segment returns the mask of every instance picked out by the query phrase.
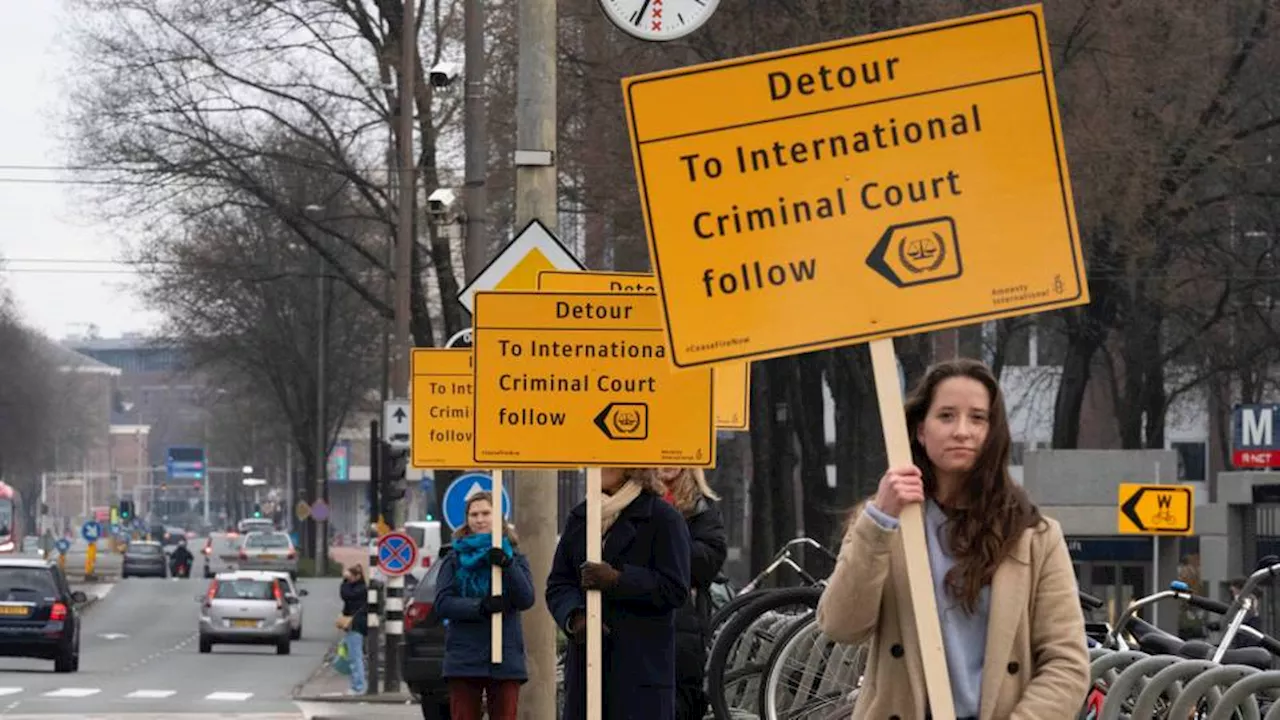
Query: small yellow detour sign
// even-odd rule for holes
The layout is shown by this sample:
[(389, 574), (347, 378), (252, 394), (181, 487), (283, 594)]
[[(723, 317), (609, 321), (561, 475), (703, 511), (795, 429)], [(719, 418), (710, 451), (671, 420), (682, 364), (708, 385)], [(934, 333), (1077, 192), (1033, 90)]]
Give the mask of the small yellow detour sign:
[(411, 465), (416, 468), (447, 469), (465, 469), (477, 467), (473, 457), (473, 386), (472, 353), (470, 349), (414, 348), (411, 357), (411, 404), (412, 418)]
[(1122, 534), (1165, 535), (1194, 535), (1194, 512), (1195, 508), (1194, 487), (1189, 485), (1169, 485), (1124, 483), (1119, 486), (1118, 510), (1118, 531)]
[(561, 467), (650, 466), (714, 466), (716, 438), (712, 415), (712, 380), (710, 370), (678, 371), (672, 368), (662, 329), (662, 316), (658, 298), (651, 294), (589, 294), (514, 292), (476, 293), (473, 340), (475, 371), (475, 461), (486, 464), (517, 467), (530, 464)]
[(675, 364), (684, 367), (785, 355), (1088, 303), (1088, 295), (1041, 8), (1030, 6), (946, 22), (623, 79), (623, 89), (641, 198)]
[[(727, 363), (713, 367), (715, 425), (719, 430), (749, 431), (750, 363)], [(546, 292), (589, 292), (656, 293), (658, 288), (656, 279), (652, 274), (635, 273), (544, 271), (539, 274), (538, 290)]]

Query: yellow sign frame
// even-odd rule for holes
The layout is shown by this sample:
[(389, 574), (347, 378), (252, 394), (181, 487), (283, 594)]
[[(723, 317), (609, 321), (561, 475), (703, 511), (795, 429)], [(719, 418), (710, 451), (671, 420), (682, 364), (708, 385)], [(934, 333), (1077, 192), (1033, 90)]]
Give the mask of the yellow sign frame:
[(650, 252), (659, 282), (673, 362), (681, 368), (782, 356), (1084, 304), (1088, 291), (1064, 148), (1042, 8), (1033, 5), (922, 26), (627, 78), (622, 85)]
[(1154, 536), (1190, 536), (1195, 534), (1195, 486), (1184, 484), (1161, 484), (1121, 483), (1118, 490), (1117, 513), (1118, 533), (1123, 534), (1132, 534)]
[(710, 370), (677, 371), (669, 362), (658, 298), (652, 294), (507, 292), (476, 293), (473, 338), (475, 382), (474, 407), (474, 458), (479, 464), (505, 467), (714, 467), (717, 441), (713, 418), (713, 382)]
[[(644, 293), (656, 294), (659, 290), (655, 275), (644, 273), (546, 270), (538, 274), (538, 290), (543, 292)], [(712, 367), (714, 382), (715, 421), (717, 429), (740, 432), (750, 430), (750, 363), (726, 363)]]

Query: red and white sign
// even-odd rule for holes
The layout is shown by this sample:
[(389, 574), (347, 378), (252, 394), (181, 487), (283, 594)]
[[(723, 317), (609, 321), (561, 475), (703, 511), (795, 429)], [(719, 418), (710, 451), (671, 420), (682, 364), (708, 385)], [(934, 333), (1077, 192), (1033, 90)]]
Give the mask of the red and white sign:
[(1249, 469), (1267, 469), (1280, 467), (1280, 451), (1268, 450), (1233, 450), (1233, 464), (1236, 468)]

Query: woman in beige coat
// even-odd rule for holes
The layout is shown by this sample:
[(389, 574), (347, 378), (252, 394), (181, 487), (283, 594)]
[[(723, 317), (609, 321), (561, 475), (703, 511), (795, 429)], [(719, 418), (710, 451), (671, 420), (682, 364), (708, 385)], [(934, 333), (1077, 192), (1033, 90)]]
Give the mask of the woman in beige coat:
[(921, 720), (930, 717), (923, 670), (897, 518), (906, 504), (923, 502), (929, 557), (956, 717), (980, 720), (1065, 720), (1076, 717), (1088, 691), (1089, 669), (1084, 626), (1072, 565), (1060, 526), (1040, 513), (1008, 473), (1010, 438), (1004, 401), (996, 379), (982, 363), (960, 359), (931, 367), (905, 404), (914, 465), (889, 469), (881, 480), (875, 497), (854, 510), (839, 555), (839, 561), (816, 611), (820, 628), (834, 641), (851, 644), (869, 642), (869, 658), (853, 717), (857, 720)]

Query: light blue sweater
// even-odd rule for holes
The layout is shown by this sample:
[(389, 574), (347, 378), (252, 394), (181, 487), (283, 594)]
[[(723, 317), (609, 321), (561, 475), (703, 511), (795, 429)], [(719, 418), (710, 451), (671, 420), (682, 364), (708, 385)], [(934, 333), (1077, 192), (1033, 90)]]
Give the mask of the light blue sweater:
[[(990, 587), (984, 587), (980, 594), (976, 613), (970, 614), (947, 592), (944, 576), (956, 564), (947, 547), (943, 526), (947, 518), (942, 509), (932, 500), (927, 500), (925, 508), (925, 526), (930, 566), (936, 602), (939, 612), (945, 653), (957, 717), (978, 716), (980, 710), (982, 671), (984, 660), (990, 602)], [(881, 527), (887, 530), (897, 530), (898, 520), (883, 512), (868, 502), (865, 512)]]

